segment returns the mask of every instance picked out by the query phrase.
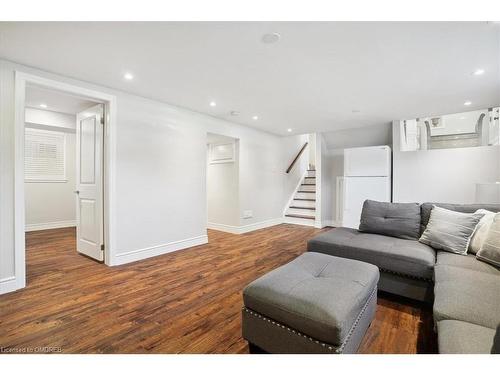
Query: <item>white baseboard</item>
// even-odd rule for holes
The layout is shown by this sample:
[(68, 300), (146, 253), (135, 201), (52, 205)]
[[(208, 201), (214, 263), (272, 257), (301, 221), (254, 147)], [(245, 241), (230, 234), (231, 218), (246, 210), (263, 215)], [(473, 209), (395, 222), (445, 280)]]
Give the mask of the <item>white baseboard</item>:
[(3, 294), (15, 291), (15, 290), (19, 289), (15, 275), (7, 278), (0, 279), (0, 294)]
[(63, 221), (51, 222), (35, 224), (26, 224), (25, 229), (26, 232), (42, 230), (61, 228), (70, 227), (75, 227), (76, 225), (76, 220), (69, 220), (67, 221)]
[(137, 261), (156, 256), (161, 255), (183, 249), (208, 243), (208, 235), (202, 235), (191, 238), (160, 245), (130, 251), (123, 253), (116, 254), (113, 261), (112, 260), (111, 265), (115, 266)]
[(234, 226), (222, 224), (214, 223), (207, 223), (207, 228), (210, 229), (217, 230), (234, 234), (241, 234), (261, 229), (281, 224), (283, 223), (283, 219), (281, 218), (272, 219), (263, 221), (251, 224), (240, 226)]

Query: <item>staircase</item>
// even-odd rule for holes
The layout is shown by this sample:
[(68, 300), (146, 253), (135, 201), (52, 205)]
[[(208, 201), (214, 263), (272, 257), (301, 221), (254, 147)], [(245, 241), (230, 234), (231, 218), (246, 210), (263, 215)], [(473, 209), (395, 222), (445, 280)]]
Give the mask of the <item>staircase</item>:
[(284, 218), (284, 222), (287, 223), (314, 226), (316, 217), (316, 173), (315, 169), (308, 169), (306, 175), (297, 189), (294, 194), (294, 196), (285, 212)]

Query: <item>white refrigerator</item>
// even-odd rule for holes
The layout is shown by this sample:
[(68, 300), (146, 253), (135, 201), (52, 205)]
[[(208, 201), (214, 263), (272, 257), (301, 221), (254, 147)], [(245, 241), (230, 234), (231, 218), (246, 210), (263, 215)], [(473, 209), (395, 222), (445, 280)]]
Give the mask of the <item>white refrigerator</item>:
[(391, 150), (389, 146), (378, 146), (372, 147), (349, 148), (344, 150), (344, 173), (339, 191), (340, 197), (336, 200), (341, 206), (341, 226), (358, 229), (363, 204), (366, 199), (389, 202), (391, 201), (391, 175), (392, 171), (391, 156)]

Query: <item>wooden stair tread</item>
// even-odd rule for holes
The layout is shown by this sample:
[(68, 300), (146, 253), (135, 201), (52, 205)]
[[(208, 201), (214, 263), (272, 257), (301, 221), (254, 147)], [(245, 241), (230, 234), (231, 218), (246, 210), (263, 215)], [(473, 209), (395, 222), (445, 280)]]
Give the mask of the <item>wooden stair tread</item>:
[(316, 193), (316, 191), (299, 191), (301, 190), (297, 191), (297, 193)]
[(311, 210), (315, 210), (315, 207), (311, 207), (295, 206), (291, 206), (288, 208), (295, 209), (300, 209)]
[(287, 214), (284, 216), (289, 217), (305, 219), (313, 219), (314, 221), (315, 217), (313, 216), (306, 215), (292, 214)]
[(295, 198), (292, 200), (296, 200), (309, 201), (316, 201), (316, 199), (308, 198)]
[(304, 186), (302, 185), (309, 186), (316, 186), (316, 184), (314, 183), (304, 183), (300, 185)]

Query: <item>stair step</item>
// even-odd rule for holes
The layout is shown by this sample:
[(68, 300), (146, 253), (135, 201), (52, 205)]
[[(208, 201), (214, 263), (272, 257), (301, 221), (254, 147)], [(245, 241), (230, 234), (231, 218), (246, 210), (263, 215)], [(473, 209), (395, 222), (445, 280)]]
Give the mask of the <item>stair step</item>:
[(299, 190), (299, 191), (296, 192), (298, 193), (316, 193), (316, 191)]
[(307, 171), (311, 172), (315, 172), (317, 170), (313, 169), (308, 169)]
[(316, 201), (316, 199), (304, 198), (295, 198), (292, 200), (307, 201)]
[(316, 186), (316, 184), (314, 183), (304, 183), (300, 185), (311, 186)]
[(308, 176), (304, 177), (306, 179), (316, 179), (316, 177), (306, 177)]
[(289, 217), (305, 219), (309, 219), (313, 220), (316, 218), (313, 216), (305, 215), (291, 214), (287, 214), (284, 216)]
[(291, 206), (288, 208), (295, 209), (299, 209), (310, 210), (314, 210), (315, 212), (315, 207), (311, 207), (295, 206)]

